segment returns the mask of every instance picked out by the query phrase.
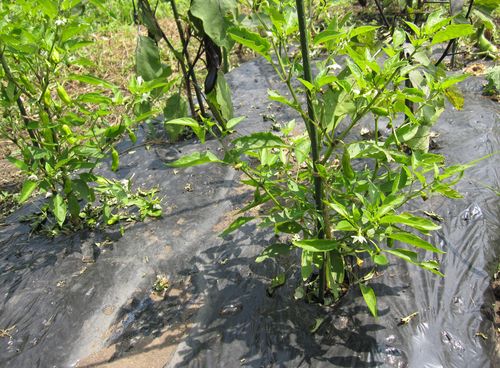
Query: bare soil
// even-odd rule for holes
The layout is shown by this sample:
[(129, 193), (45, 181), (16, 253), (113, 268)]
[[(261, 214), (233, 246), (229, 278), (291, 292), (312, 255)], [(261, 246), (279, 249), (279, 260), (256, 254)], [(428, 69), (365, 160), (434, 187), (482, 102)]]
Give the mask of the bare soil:
[[(185, 290), (189, 282), (187, 283), (169, 288), (164, 296), (152, 295), (151, 298), (160, 309), (162, 304), (168, 304), (175, 300), (178, 303), (184, 304), (186, 306), (178, 317), (171, 323), (163, 328), (158, 336), (154, 336), (145, 339), (135, 345), (131, 345), (127, 343), (115, 343), (92, 354), (78, 362), (77, 367), (82, 368), (139, 368), (143, 367), (152, 368), (161, 368), (167, 365), (171, 361), (178, 346), (185, 338), (188, 332), (193, 326), (192, 318), (202, 305), (202, 301), (192, 301), (193, 295)], [(110, 328), (107, 334), (110, 337), (116, 329), (120, 327), (120, 321)]]
[(19, 189), (21, 185), (23, 180), (23, 176), (17, 168), (7, 160), (8, 156), (15, 154), (16, 147), (11, 143), (4, 140), (0, 140), (0, 191), (7, 191), (11, 192)]
[(8, 141), (0, 140), (0, 216), (0, 222), (17, 207), (17, 202), (14, 196), (15, 193), (19, 192), (23, 182), (24, 177), (20, 170), (7, 160), (7, 157), (11, 155), (15, 155), (16, 147)]

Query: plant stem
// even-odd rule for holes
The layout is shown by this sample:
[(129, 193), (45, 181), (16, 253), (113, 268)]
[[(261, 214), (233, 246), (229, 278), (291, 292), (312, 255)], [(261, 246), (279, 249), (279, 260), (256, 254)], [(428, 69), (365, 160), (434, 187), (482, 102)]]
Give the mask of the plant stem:
[(203, 98), (198, 84), (196, 75), (194, 70), (194, 66), (191, 62), (191, 59), (188, 50), (188, 46), (184, 32), (182, 26), (178, 12), (175, 0), (170, 0), (171, 6), (176, 24), (182, 45), (183, 50), (183, 54), (185, 58), (187, 66), (188, 74), (188, 78), (191, 77), (194, 86), (196, 97), (198, 101), (199, 106), (201, 115), (205, 117), (206, 115), (203, 102)]
[[(454, 55), (456, 50), (455, 47), (455, 43), (457, 39), (453, 39), (448, 42), (448, 43), (443, 53), (436, 63), (435, 62), (435, 66), (438, 66), (444, 59), (448, 54), (449, 49), (451, 48), (455, 49), (452, 52), (452, 60), (454, 63)], [(470, 0), (470, 1), (465, 18), (469, 19), (474, 3), (474, 0)], [(452, 62), (452, 66), (453, 68), (453, 64)]]
[[(391, 75), (382, 88), (378, 90), (376, 95), (365, 108), (361, 110), (361, 112), (356, 114), (349, 125), (340, 135), (336, 140), (335, 144), (328, 146), (327, 151), (325, 154), (321, 163), (324, 164), (327, 162), (335, 147), (338, 142), (342, 142), (343, 140), (348, 134), (351, 130), (359, 121), (363, 117), (368, 113), (372, 106), (377, 102), (379, 97), (383, 95), (383, 92), (392, 81), (396, 75), (400, 68), (397, 68)], [(410, 55), (409, 60), (414, 55), (415, 51)]]
[[(314, 191), (314, 196), (317, 213), (321, 216), (323, 215), (323, 184), (322, 179), (318, 172), (317, 167), (319, 160), (319, 153), (320, 147), (318, 146), (316, 125), (314, 125), (315, 119), (315, 114), (313, 102), (313, 97), (311, 91), (307, 90), (306, 94), (308, 113), (308, 119), (304, 121), (311, 141), (311, 151), (313, 171)], [(303, 0), (296, 0), (297, 11), (299, 26), (301, 50), (303, 64), (304, 80), (312, 83), (312, 76), (309, 51), (308, 38), (308, 31), (306, 26), (304, 6)], [(325, 269), (326, 254), (323, 254), (323, 261), (320, 272), (319, 289), (319, 298), (322, 303), (324, 299), (326, 268)], [(316, 223), (317, 234), (319, 239), (324, 239), (324, 226), (319, 219)]]
[(269, 196), (276, 206), (282, 210), (286, 210), (285, 209), (277, 199), (272, 194), (265, 186), (264, 184), (260, 182), (252, 175), (251, 175), (249, 171), (242, 167), (242, 168), (239, 169), (248, 177), (252, 180), (257, 183), (257, 185), (265, 191), (268, 196), (269, 194)]
[(154, 20), (156, 28), (160, 34), (161, 37), (165, 42), (168, 48), (172, 53), (175, 58), (179, 64), (182, 73), (183, 79), (186, 85), (186, 91), (189, 105), (193, 118), (196, 117), (196, 112), (191, 92), (191, 87), (189, 75), (190, 75), (186, 67), (185, 61), (183, 55), (183, 53), (179, 53), (174, 47), (160, 26), (157, 20), (155, 15), (152, 10), (148, 0), (139, 0), (139, 8), (144, 12), (152, 19)]
[[(17, 96), (16, 102), (27, 131), (34, 147), (40, 148), (38, 141), (33, 131), (29, 127), (31, 120), (29, 117), (21, 96)], [(0, 54), (0, 62), (3, 68), (8, 80), (12, 82), (17, 87), (17, 82), (11, 72), (4, 55), (3, 50)]]
[(380, 15), (381, 15), (384, 24), (388, 29), (390, 26), (390, 25), (386, 17), (385, 16), (383, 9), (379, 1), (380, 0), (375, 0), (376, 5)]

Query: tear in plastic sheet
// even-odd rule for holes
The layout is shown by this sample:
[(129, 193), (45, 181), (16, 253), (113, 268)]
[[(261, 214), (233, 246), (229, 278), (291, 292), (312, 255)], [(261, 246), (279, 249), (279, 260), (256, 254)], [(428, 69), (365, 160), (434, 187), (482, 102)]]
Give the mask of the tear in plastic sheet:
[[(435, 197), (415, 205), (443, 217), (442, 228), (431, 240), (447, 252), (439, 258), (446, 278), (442, 278), (395, 259), (371, 283), (378, 297), (379, 318), (372, 317), (355, 287), (334, 307), (325, 308), (292, 299), (299, 272), (293, 254), (277, 263), (271, 260), (258, 264), (253, 261), (264, 247), (273, 242), (273, 234), (248, 224), (225, 240), (216, 236), (231, 220), (231, 213), (252, 194), (237, 183), (235, 172), (222, 166), (205, 166), (173, 171), (164, 163), (194, 150), (209, 149), (218, 154), (219, 148), (214, 141), (203, 147), (196, 142), (148, 147), (148, 130), (143, 130), (138, 147), (122, 158), (118, 178), (127, 178), (134, 174), (134, 183), (148, 187), (158, 184), (164, 200), (165, 214), (161, 220), (135, 224), (121, 238), (116, 232), (83, 233), (51, 239), (29, 235), (29, 226), (18, 222), (19, 217), (35, 209), (36, 203), (11, 216), (0, 231), (0, 329), (8, 329), (10, 336), (0, 338), (0, 367), (66, 367), (78, 364), (82, 367), (239, 367), (493, 367), (499, 364), (495, 343), (492, 308), (493, 298), (489, 283), (500, 242), (500, 200), (488, 187), (500, 188), (498, 156), (480, 162), (468, 171), (457, 188), (465, 197), (457, 201)], [(450, 163), (464, 163), (500, 150), (499, 112), (497, 104), (480, 95), (481, 79), (474, 78), (462, 84), (466, 103), (462, 112), (448, 108), (434, 129), (439, 133), (437, 152), (445, 154)], [(250, 117), (240, 128), (240, 134), (271, 128), (272, 120), (287, 121), (291, 117), (285, 109), (267, 101), (267, 89), (277, 85), (271, 68), (260, 59), (243, 65), (228, 76), (234, 94), (236, 114)], [(170, 286), (165, 296), (157, 299), (149, 292), (158, 274), (167, 275)], [(270, 297), (265, 293), (271, 278), (285, 270), (288, 282)], [(82, 256), (89, 249), (96, 254), (96, 263), (82, 264)], [(94, 244), (108, 238), (115, 240), (110, 247), (96, 248)], [(409, 317), (408, 323), (401, 325), (401, 318)], [(316, 322), (316, 332), (310, 332)], [(124, 143), (121, 150), (130, 148)]]

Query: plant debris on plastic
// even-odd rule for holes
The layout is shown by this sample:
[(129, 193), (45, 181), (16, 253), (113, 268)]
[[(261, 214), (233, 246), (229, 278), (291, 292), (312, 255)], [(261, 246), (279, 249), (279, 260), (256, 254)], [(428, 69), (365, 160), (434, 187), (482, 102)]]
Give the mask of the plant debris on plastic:
[[(202, 147), (196, 141), (172, 145), (146, 147), (147, 135), (143, 131), (133, 155), (123, 155), (117, 179), (134, 177), (135, 184), (148, 186), (158, 182), (164, 208), (164, 218), (134, 224), (120, 238), (119, 230), (93, 233), (85, 232), (50, 239), (30, 234), (29, 225), (18, 220), (36, 207), (36, 202), (15, 212), (0, 229), (0, 367), (275, 367), (494, 367), (500, 364), (496, 343), (493, 306), (495, 298), (489, 284), (500, 245), (500, 197), (491, 189), (500, 187), (500, 167), (497, 156), (483, 160), (467, 171), (457, 188), (464, 196), (460, 201), (437, 197), (420, 202), (418, 210), (441, 219), (442, 228), (431, 240), (447, 253), (427, 256), (439, 257), (443, 278), (393, 258), (371, 283), (378, 298), (379, 318), (372, 318), (358, 289), (353, 287), (335, 306), (326, 307), (293, 300), (300, 273), (295, 261), (254, 263), (255, 259), (274, 239), (275, 235), (248, 224), (224, 239), (217, 235), (233, 220), (226, 215), (252, 195), (237, 180), (238, 174), (225, 167), (213, 165), (182, 169), (170, 169), (165, 163)], [(461, 112), (448, 108), (434, 128), (438, 133), (436, 149), (452, 163), (464, 163), (500, 150), (499, 104), (481, 96), (480, 87), (483, 82), (478, 76), (460, 84), (466, 99)], [(227, 76), (233, 91), (236, 115), (249, 117), (239, 127), (240, 133), (272, 129), (273, 123), (293, 118), (286, 108), (269, 105), (266, 90), (275, 85), (272, 68), (260, 59), (244, 64)], [(276, 275), (286, 276), (286, 283), (266, 293)], [(158, 275), (169, 281), (156, 293)], [(205, 147), (218, 154), (217, 142), (211, 140)], [(95, 257), (95, 263), (82, 263), (82, 255)], [(131, 147), (124, 144), (120, 148), (125, 151)]]

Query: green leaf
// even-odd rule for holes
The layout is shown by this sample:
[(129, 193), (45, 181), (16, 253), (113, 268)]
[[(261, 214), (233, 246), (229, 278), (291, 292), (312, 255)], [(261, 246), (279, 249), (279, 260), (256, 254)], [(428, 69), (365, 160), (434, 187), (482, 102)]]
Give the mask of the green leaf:
[(386, 252), (394, 255), (408, 262), (416, 265), (435, 274), (440, 276), (444, 276), (439, 270), (439, 263), (433, 260), (420, 262), (419, 263), (417, 253), (406, 249), (392, 249), (390, 250), (383, 250)]
[(388, 264), (388, 261), (384, 254), (378, 254), (373, 256), (373, 260), (375, 263), (375, 264), (383, 266)]
[(426, 34), (430, 35), (437, 31), (441, 29), (446, 25), (450, 23), (451, 18), (443, 17), (444, 13), (441, 8), (437, 10), (428, 15), (426, 23), (424, 25), (424, 29), (426, 33)]
[(278, 93), (277, 91), (273, 90), (268, 90), (268, 95), (269, 99), (274, 101), (279, 102), (285, 105), (289, 106), (294, 109), (296, 109), (297, 108), (294, 102), (289, 100), (283, 96)]
[(296, 234), (303, 230), (302, 226), (298, 223), (294, 221), (286, 221), (288, 222), (283, 222), (275, 224), (275, 229), (279, 232), (290, 234)]
[(309, 252), (305, 250), (303, 250), (301, 256), (301, 274), (303, 281), (306, 281), (311, 275), (313, 271), (313, 257), (314, 253)]
[(230, 86), (228, 85), (223, 72), (219, 71), (217, 74), (217, 77), (215, 91), (215, 95), (216, 101), (219, 107), (222, 117), (227, 121), (234, 117), (234, 110), (232, 102)]
[(261, 150), (267, 148), (286, 148), (287, 146), (281, 138), (269, 132), (261, 132), (255, 133), (234, 140), (233, 143), (236, 149), (242, 152), (250, 151), (255, 150)]
[(417, 253), (406, 249), (396, 248), (398, 249), (393, 249), (383, 250), (387, 253), (389, 253), (403, 259), (404, 260), (413, 264), (417, 264), (418, 266), (418, 257)]
[(433, 190), (441, 194), (446, 197), (454, 199), (463, 198), (462, 194), (461, 194), (457, 191), (444, 184), (440, 184), (432, 187)]
[(317, 89), (319, 89), (325, 85), (333, 84), (334, 82), (338, 81), (338, 77), (333, 75), (317, 75), (314, 81), (314, 85), (315, 85)]
[(236, 8), (236, 4), (235, 0), (192, 0), (189, 11), (192, 16), (201, 20), (204, 32), (219, 46), (224, 47), (229, 51), (234, 43), (228, 35), (229, 30), (232, 26), (229, 15), (234, 14)]
[(349, 214), (345, 206), (335, 201), (331, 202), (327, 202), (327, 205), (337, 212), (339, 214), (345, 218), (348, 219), (350, 218)]
[(294, 139), (294, 151), (296, 159), (298, 164), (303, 164), (301, 163), (305, 162), (309, 155), (309, 153), (311, 149), (311, 144), (310, 140), (306, 137), (300, 137), (296, 139)]
[(104, 80), (91, 75), (81, 75), (73, 74), (69, 76), (68, 77), (69, 80), (73, 80), (92, 85), (103, 87), (110, 89), (115, 89), (119, 87), (115, 85)]
[(19, 169), (23, 171), (28, 171), (28, 165), (23, 161), (13, 157), (9, 156), (6, 159), (14, 165)]
[(168, 76), (168, 69), (161, 62), (159, 50), (157, 44), (150, 38), (146, 36), (139, 36), (136, 51), (136, 72), (138, 76), (142, 77), (144, 81), (151, 81), (164, 76)]
[(230, 224), (220, 235), (221, 237), (225, 237), (245, 224), (253, 220), (255, 218), (253, 217), (246, 217), (242, 216), (240, 217), (239, 217)]
[(19, 198), (19, 203), (23, 203), (24, 202), (30, 197), (34, 190), (38, 187), (39, 183), (38, 181), (30, 180), (26, 180), (23, 184), (23, 185)]
[(393, 43), (394, 47), (398, 47), (402, 45), (406, 40), (406, 35), (404, 31), (400, 28), (396, 28), (393, 33), (392, 39), (393, 37)]
[(308, 81), (301, 78), (296, 78), (311, 92), (315, 90), (315, 86), (311, 83)]
[(318, 317), (320, 318), (315, 318), (315, 320), (312, 326), (310, 326), (309, 330), (312, 334), (316, 333), (325, 321), (326, 319), (326, 317)]
[(68, 10), (73, 8), (81, 4), (82, 2), (82, 0), (63, 0), (61, 4), (61, 9), (64, 10)]
[(111, 105), (112, 103), (112, 99), (100, 93), (97, 93), (91, 92), (78, 95), (77, 99), (76, 100), (81, 103), (86, 103), (99, 105), (100, 104), (107, 105)]
[(50, 208), (59, 226), (62, 227), (66, 218), (67, 212), (67, 207), (65, 202), (63, 198), (60, 194), (56, 194), (52, 199), (50, 203)]
[(431, 45), (433, 45), (451, 40), (457, 38), (467, 36), (474, 33), (474, 27), (469, 24), (452, 24), (437, 32), (433, 37)]
[(448, 77), (443, 81), (439, 84), (442, 89), (446, 89), (468, 78), (470, 76), (467, 74), (458, 74), (460, 75), (456, 75)]
[(434, 260), (430, 260), (428, 261), (423, 261), (419, 263), (419, 265), (420, 267), (433, 273), (442, 277), (444, 277), (444, 274), (439, 271), (439, 266), (440, 266), (439, 262), (438, 262)]
[(109, 139), (113, 139), (117, 137), (125, 131), (125, 126), (120, 124), (121, 125), (114, 125), (107, 128), (104, 132), (104, 136)]
[(72, 217), (74, 218), (78, 218), (80, 213), (80, 205), (75, 195), (71, 194), (68, 197), (68, 205), (69, 211)]
[(264, 57), (267, 61), (271, 62), (271, 57), (269, 52), (270, 48), (270, 44), (266, 39), (262, 37), (257, 33), (255, 33), (243, 28), (229, 28), (228, 32), (231, 38), (242, 45), (247, 47), (258, 54)]
[(276, 288), (280, 287), (284, 285), (286, 280), (286, 276), (285, 273), (280, 273), (272, 279), (270, 285), (266, 290), (268, 295), (271, 296), (274, 294)]
[(352, 38), (359, 35), (366, 33), (371, 32), (381, 27), (377, 26), (361, 26), (355, 28), (351, 31), (349, 32), (349, 36)]
[(420, 28), (413, 23), (406, 21), (404, 22), (410, 27), (408, 28), (412, 29), (415, 34), (415, 35), (420, 36)]
[(330, 41), (334, 41), (338, 40), (342, 37), (345, 36), (345, 32), (339, 32), (338, 30), (328, 29), (324, 31), (315, 36), (314, 41), (313, 41), (315, 45), (328, 42)]
[(188, 115), (187, 103), (180, 93), (175, 93), (169, 97), (167, 101), (163, 110), (164, 118), (165, 122), (173, 119), (180, 118), (184, 117)]
[(424, 102), (425, 100), (425, 94), (420, 90), (416, 88), (403, 88), (402, 92), (405, 98), (413, 102)]
[(360, 282), (359, 286), (364, 299), (369, 309), (373, 316), (377, 317), (377, 302), (375, 294), (372, 288)]
[(462, 175), (465, 170), (474, 166), (474, 161), (471, 163), (464, 164), (458, 165), (454, 165), (446, 167), (443, 171), (438, 177), (438, 181), (442, 181), (455, 175)]
[(303, 299), (306, 295), (306, 294), (305, 290), (303, 286), (300, 286), (296, 288), (294, 294), (294, 299), (297, 300)]
[(273, 244), (265, 249), (256, 259), (255, 262), (260, 263), (267, 259), (272, 258), (289, 253), (292, 249), (292, 246), (287, 244)]
[(399, 215), (387, 215), (381, 218), (380, 221), (381, 224), (389, 224), (398, 223), (407, 225), (421, 231), (432, 231), (440, 229), (441, 227), (430, 220), (422, 217), (414, 216), (408, 213), (403, 213)]
[(208, 163), (222, 163), (224, 162), (216, 157), (213, 153), (207, 151), (205, 152), (195, 152), (191, 154), (185, 156), (173, 162), (168, 164), (168, 166), (173, 167), (187, 167), (205, 164)]
[(138, 0), (139, 18), (141, 22), (148, 30), (148, 34), (153, 36), (156, 41), (160, 40), (162, 37), (162, 31), (157, 21), (155, 16), (155, 12), (151, 7), (148, 0)]
[(241, 117), (233, 118), (228, 121), (226, 125), (226, 129), (230, 130), (233, 129), (233, 128), (247, 118), (244, 116)]
[(285, 284), (286, 278), (284, 273), (280, 273), (280, 274), (274, 277), (271, 282), (271, 288), (276, 288)]
[(400, 231), (402, 232), (395, 232), (387, 236), (391, 239), (396, 240), (401, 242), (406, 243), (419, 248), (436, 253), (440, 253), (441, 254), (445, 253), (445, 252), (433, 246), (433, 245), (417, 236), (411, 233)]
[(165, 126), (172, 125), (176, 125), (190, 127), (197, 137), (200, 139), (201, 143), (205, 143), (205, 131), (203, 127), (195, 120), (191, 118), (177, 118), (179, 119), (175, 119), (168, 121), (164, 122)]
[(377, 217), (381, 217), (403, 204), (405, 200), (405, 199), (404, 195), (398, 196), (391, 195), (387, 197), (386, 198), (383, 203), (379, 208), (377, 212)]
[[(76, 192), (80, 197), (81, 198), (88, 202), (93, 202), (95, 199), (95, 197), (93, 189), (89, 187), (86, 181), (81, 179), (75, 179), (77, 180), (72, 180), (72, 185), (74, 192)], [(90, 180), (88, 181), (92, 181), (94, 180)]]
[(335, 231), (354, 231), (358, 230), (348, 221), (346, 220), (342, 220), (336, 224), (335, 227)]
[(327, 239), (305, 239), (298, 241), (294, 241), (293, 244), (298, 247), (310, 252), (324, 252), (333, 250), (338, 249), (339, 245), (338, 241)]
[(46, 15), (50, 17), (48, 18), (54, 19), (58, 14), (58, 5), (56, 1), (52, 0), (38, 0), (39, 5), (39, 9)]
[(342, 284), (344, 281), (346, 271), (345, 270), (345, 262), (343, 256), (336, 252), (332, 252), (328, 258), (327, 256), (327, 261), (326, 265), (329, 272), (327, 270), (327, 279), (330, 287), (332, 288), (336, 285)]

